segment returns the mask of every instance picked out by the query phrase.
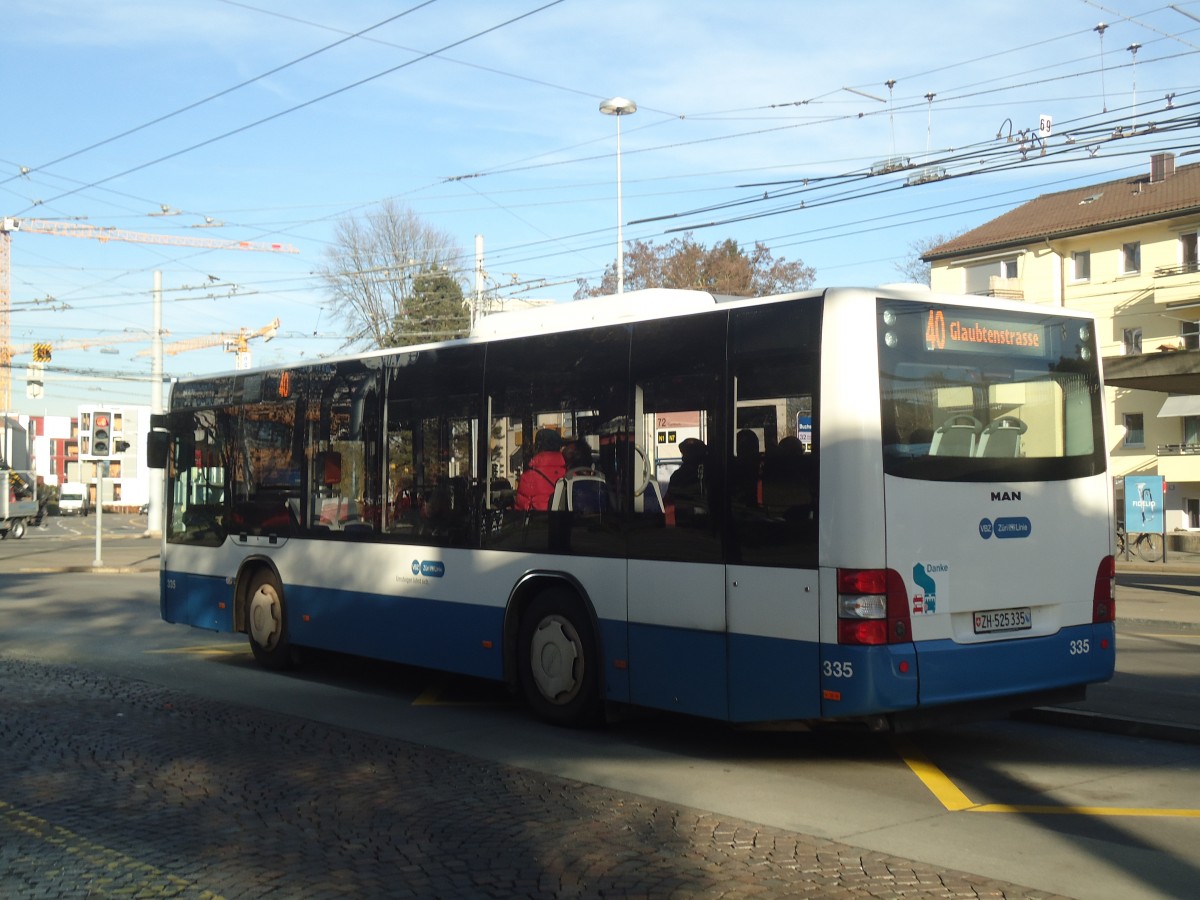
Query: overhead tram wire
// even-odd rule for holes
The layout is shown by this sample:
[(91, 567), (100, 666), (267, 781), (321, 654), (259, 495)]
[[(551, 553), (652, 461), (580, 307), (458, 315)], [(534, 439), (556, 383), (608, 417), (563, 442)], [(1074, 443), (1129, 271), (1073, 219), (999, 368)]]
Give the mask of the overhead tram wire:
[[(741, 188), (796, 185), (786, 190), (762, 192), (718, 204), (634, 220), (630, 224), (644, 224), (665, 221), (778, 200), (803, 194), (817, 194), (830, 189), (889, 176), (896, 173), (874, 174), (868, 171), (854, 171), (835, 175), (804, 177), (766, 183), (737, 185)], [(995, 144), (998, 138), (980, 142), (962, 151), (930, 158), (920, 163), (915, 163), (900, 171), (909, 172), (936, 166), (962, 165), (973, 162), (982, 167), (994, 158), (1004, 158), (1019, 151), (1010, 143)], [(1197, 127), (1200, 122), (1194, 114), (1186, 114), (1187, 107), (1199, 105), (1191, 103), (1174, 107), (1174, 114), (1170, 119), (1154, 121), (1153, 131), (1142, 129), (1137, 134), (1138, 138), (1153, 134), (1165, 134), (1185, 128)], [(1069, 130), (1075, 142), (1093, 137), (1103, 143), (1116, 139), (1115, 130), (1127, 120), (1114, 111), (1109, 120)], [(1030, 133), (1027, 129), (1026, 140), (1033, 152), (1038, 152), (1038, 138), (1030, 142)], [(741, 218), (723, 220), (711, 224), (726, 224)], [(801, 207), (789, 207), (788, 212)]]
[(327, 45), (225, 89), (117, 134), (91, 144), (38, 166), (27, 168), (18, 174), (0, 181), (1, 186), (30, 173), (37, 172), (139, 132), (218, 99), (333, 49), (345, 43), (435, 3), (438, 0), (424, 0), (413, 7)]
[[(1004, 88), (1002, 89), (997, 89), (1000, 90), (1007, 90), (1012, 88)], [(659, 124), (661, 124), (660, 122)]]
[[(809, 209), (813, 209), (871, 197), (920, 186), (898, 183), (860, 194), (850, 198), (843, 197), (807, 202), (746, 215), (729, 217), (723, 219), (666, 229), (664, 234), (670, 234), (749, 221)], [(935, 183), (1004, 171), (1018, 167), (1035, 167), (1071, 163), (1079, 160), (1063, 159), (1057, 157), (1077, 152), (1076, 148), (1064, 148), (1037, 160), (1026, 160), (982, 170), (969, 170), (954, 174), (949, 173)], [(1142, 148), (1108, 155), (1111, 156), (1142, 156), (1146, 151)], [(1196, 148), (1188, 146), (1188, 153)]]
[[(865, 113), (855, 112), (832, 114), (807, 121), (671, 143), (625, 151), (625, 155), (647, 153), (750, 137), (844, 121), (856, 121), (863, 118), (879, 116), (889, 111), (880, 109)], [(1055, 82), (1088, 77), (1095, 74), (1095, 70), (1088, 69), (1045, 78), (1000, 86), (968, 93), (943, 96), (937, 102), (938, 108), (945, 108), (946, 104), (1033, 87), (1039, 87)], [(529, 165), (508, 165), (466, 174), (446, 177), (444, 183), (504, 174), (531, 171), (596, 160), (606, 156), (588, 156)], [(892, 107), (891, 114), (926, 112), (928, 103), (923, 98)], [(1174, 59), (1193, 54), (1189, 52), (1143, 61), (1142, 65)], [(689, 118), (709, 122), (714, 121), (711, 117), (682, 115), (678, 119), (686, 122)], [(638, 130), (666, 125), (666, 120), (641, 126)], [(826, 97), (838, 91), (832, 91), (819, 96)], [(973, 87), (987, 82), (979, 82), (967, 87)]]
[(565, 2), (565, 0), (550, 0), (539, 7), (479, 31), (412, 59), (280, 111), (178, 150), (54, 197), (45, 202), (50, 203), (153, 166), (252, 129), (356, 88), (426, 60), (455, 47), (460, 46)]

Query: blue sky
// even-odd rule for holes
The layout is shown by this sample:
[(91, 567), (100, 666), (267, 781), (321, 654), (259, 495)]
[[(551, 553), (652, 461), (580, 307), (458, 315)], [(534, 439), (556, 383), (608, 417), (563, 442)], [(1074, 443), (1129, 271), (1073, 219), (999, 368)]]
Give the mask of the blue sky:
[[(968, 229), (1038, 194), (1144, 171), (1151, 153), (1171, 148), (1185, 165), (1200, 145), (1200, 0), (1167, 4), (1069, 0), (954, 3), (806, 2), (463, 0), (321, 3), (314, 0), (109, 0), (6, 0), (0, 8), (0, 54), (9, 77), (0, 100), (0, 216), (84, 222), (149, 234), (290, 244), (298, 254), (242, 252), (16, 233), (11, 240), (11, 344), (112, 338), (108, 347), (56, 352), (43, 400), (25, 399), (25, 355), (14, 358), (12, 407), (20, 413), (72, 414), (80, 404), (147, 403), (152, 272), (162, 271), (167, 343), (282, 322), (277, 339), (252, 345), (255, 365), (282, 364), (340, 352), (344, 330), (316, 277), (338, 220), (391, 198), (458, 239), (470, 275), (476, 234), (482, 235), (489, 283), (504, 295), (570, 300), (580, 277), (597, 283), (616, 248), (616, 120), (597, 111), (601, 100), (618, 95), (636, 100), (639, 112), (621, 120), (624, 238), (667, 242), (682, 228), (707, 245), (730, 238), (815, 267), (818, 285), (895, 282), (914, 242)], [(166, 357), (167, 373), (181, 376), (232, 369), (233, 356), (216, 347)], [(872, 166), (893, 156), (910, 159), (917, 169), (867, 178)], [(904, 182), (927, 168), (953, 177), (912, 187)], [(1053, 118), (1050, 138), (1033, 141), (1042, 115)], [(1180, 127), (1147, 133), (1146, 125), (1178, 120)]]

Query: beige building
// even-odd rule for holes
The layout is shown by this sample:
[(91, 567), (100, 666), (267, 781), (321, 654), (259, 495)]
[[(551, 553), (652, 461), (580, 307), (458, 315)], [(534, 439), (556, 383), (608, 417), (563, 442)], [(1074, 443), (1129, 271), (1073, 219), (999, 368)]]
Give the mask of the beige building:
[(1200, 163), (1176, 167), (1173, 153), (1153, 155), (1144, 174), (1041, 196), (927, 252), (923, 258), (931, 264), (931, 287), (936, 291), (979, 294), (1087, 310), (1096, 316), (1104, 364), (1111, 470), (1116, 482), (1119, 516), (1122, 476), (1159, 474), (1166, 482), (1166, 530), (1200, 529), (1200, 274), (1197, 263), (1197, 234), (1200, 229)]

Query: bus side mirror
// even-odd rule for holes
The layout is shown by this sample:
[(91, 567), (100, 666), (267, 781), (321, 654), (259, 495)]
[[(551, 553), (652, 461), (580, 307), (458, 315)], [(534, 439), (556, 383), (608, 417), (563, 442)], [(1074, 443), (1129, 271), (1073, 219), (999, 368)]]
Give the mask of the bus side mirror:
[(167, 465), (169, 445), (169, 434), (164, 431), (152, 431), (147, 434), (147, 466), (152, 469), (165, 469)]

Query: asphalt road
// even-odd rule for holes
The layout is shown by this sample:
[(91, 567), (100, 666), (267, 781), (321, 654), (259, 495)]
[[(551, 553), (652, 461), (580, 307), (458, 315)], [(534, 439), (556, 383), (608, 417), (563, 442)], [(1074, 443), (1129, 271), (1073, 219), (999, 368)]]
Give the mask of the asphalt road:
[[(33, 897), (115, 892), (100, 864), (115, 866), (120, 886), (150, 895), (182, 878), (178, 895), (265, 896), (639, 896), (821, 896), (1178, 897), (1200, 882), (1194, 851), (1200, 836), (1194, 745), (1004, 720), (936, 731), (908, 739), (745, 733), (693, 720), (636, 716), (599, 732), (570, 732), (543, 726), (491, 685), (341, 657), (320, 657), (302, 671), (281, 677), (254, 667), (243, 638), (169, 626), (157, 619), (156, 544), (139, 536), (145, 522), (105, 517), (105, 570), (92, 571), (90, 536), (51, 528), (0, 546), (0, 741), (12, 749), (0, 776), (0, 893)], [(1151, 643), (1120, 654), (1134, 712), (1145, 696), (1163, 693), (1164, 675), (1196, 661), (1187, 627), (1137, 620)], [(1145, 596), (1128, 603), (1193, 602), (1194, 584), (1163, 585), (1141, 574)], [(1122, 648), (1138, 639), (1121, 623)]]

